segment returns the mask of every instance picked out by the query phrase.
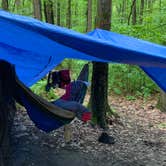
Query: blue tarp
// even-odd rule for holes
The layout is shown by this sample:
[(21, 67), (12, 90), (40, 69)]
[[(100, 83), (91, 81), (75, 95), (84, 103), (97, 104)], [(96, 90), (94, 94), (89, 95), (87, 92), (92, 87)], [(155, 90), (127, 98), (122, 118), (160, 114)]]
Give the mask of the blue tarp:
[(166, 47), (130, 37), (107, 31), (97, 29), (87, 35), (83, 34), (64, 28), (45, 23), (29, 17), (20, 16), (3, 11), (0, 11), (0, 58), (10, 62), (16, 66), (16, 71), (20, 80), (24, 82), (28, 86), (33, 84), (44, 76), (64, 59), (69, 58), (81, 59), (91, 61), (112, 62), (139, 65), (162, 89), (166, 91)]
[[(166, 47), (161, 46), (156, 44), (141, 40), (135, 38), (122, 35), (112, 32), (99, 29), (97, 29), (93, 31), (88, 33), (88, 35), (95, 37), (100, 39), (109, 41), (110, 44), (117, 44), (119, 48), (124, 47), (129, 50), (132, 49), (137, 50), (142, 52), (144, 51), (148, 52), (152, 54), (158, 55), (158, 53), (163, 53), (163, 54), (166, 58)], [(139, 67), (153, 80), (153, 81), (157, 83), (159, 87), (165, 91), (166, 91), (166, 68), (157, 67), (153, 67), (153, 63), (149, 63), (149, 67), (145, 67), (148, 65), (142, 66)], [(164, 51), (165, 49), (165, 53)], [(139, 59), (139, 56), (138, 57)], [(129, 57), (128, 58), (129, 60)]]

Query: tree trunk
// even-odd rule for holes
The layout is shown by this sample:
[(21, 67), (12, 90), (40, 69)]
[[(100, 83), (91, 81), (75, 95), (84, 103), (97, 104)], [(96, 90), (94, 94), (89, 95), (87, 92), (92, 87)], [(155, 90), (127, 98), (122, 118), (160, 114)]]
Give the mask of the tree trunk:
[(42, 20), (42, 16), (41, 7), (41, 0), (33, 0), (33, 4), (34, 14), (34, 18), (41, 20)]
[(137, 5), (136, 0), (135, 2), (132, 9), (132, 25), (136, 25), (136, 20), (137, 22), (136, 17), (136, 3)]
[(121, 21), (122, 23), (126, 21), (126, 0), (123, 0), (122, 5), (122, 15), (121, 18), (122, 16)]
[(153, 9), (153, 1), (151, 0), (147, 0), (147, 7), (149, 11), (149, 13), (152, 13)]
[(130, 12), (128, 18), (128, 25), (130, 25), (130, 20), (131, 16), (133, 13), (133, 9), (136, 3), (136, 0), (133, 0), (131, 6)]
[(159, 107), (161, 111), (166, 112), (166, 93), (163, 91), (161, 91), (161, 94), (159, 102)]
[(54, 17), (53, 8), (53, 4), (52, 0), (45, 0), (44, 3), (44, 10), (45, 18), (46, 22), (53, 24), (54, 24)]
[[(93, 62), (92, 84), (92, 87), (91, 92), (92, 90), (91, 99), (91, 106), (93, 113), (93, 117), (96, 121), (102, 128), (106, 128), (107, 127), (106, 118), (106, 112), (110, 109), (108, 103), (108, 91), (107, 93), (108, 87), (108, 64), (106, 63), (97, 62)], [(96, 26), (97, 28), (101, 28), (106, 30), (110, 30), (111, 24), (111, 13), (112, 1), (110, 0), (98, 0), (98, 5), (96, 21)]]
[[(10, 83), (10, 81), (5, 82), (6, 79), (3, 78), (3, 75), (6, 74), (1, 71), (0, 80), (0, 166), (4, 166), (8, 165), (8, 161), (10, 150), (10, 132), (12, 125), (13, 120), (16, 109), (15, 107), (15, 103), (11, 96), (12, 96), (12, 94), (10, 95), (9, 96), (10, 99), (6, 100), (4, 93), (6, 89), (6, 85)], [(2, 9), (7, 10), (8, 10), (8, 0), (2, 0)], [(11, 73), (7, 73), (7, 76), (9, 74)], [(9, 90), (10, 92), (10, 88), (9, 86)]]
[(71, 0), (68, 0), (68, 5), (66, 19), (66, 27), (70, 29), (71, 27)]
[(2, 9), (4, 10), (8, 10), (8, 0), (2, 0)]
[(10, 132), (12, 125), (15, 112), (16, 111), (14, 97), (13, 99), (15, 87), (13, 86), (15, 85), (13, 81), (15, 76), (12, 69), (10, 65), (3, 64), (5, 63), (1, 61), (0, 62), (0, 69), (1, 73), (0, 78), (0, 156), (0, 164), (5, 166), (8, 164), (8, 160), (10, 153)]
[(141, 25), (143, 21), (143, 17), (144, 7), (144, 0), (141, 0), (140, 11), (140, 20), (139, 21)]
[(162, 0), (159, 0), (159, 8), (161, 12), (162, 4)]
[(10, 153), (10, 134), (13, 122), (13, 120), (16, 109), (15, 104), (13, 99), (10, 103), (6, 102), (4, 102), (0, 103), (0, 156), (0, 166), (2, 165), (3, 162), (4, 166), (8, 165), (8, 161)]
[(86, 32), (87, 32), (91, 31), (92, 27), (92, 0), (88, 0), (87, 9), (87, 25)]
[(59, 0), (57, 2), (57, 25), (61, 26), (60, 25), (60, 17), (61, 13), (60, 8), (60, 4)]

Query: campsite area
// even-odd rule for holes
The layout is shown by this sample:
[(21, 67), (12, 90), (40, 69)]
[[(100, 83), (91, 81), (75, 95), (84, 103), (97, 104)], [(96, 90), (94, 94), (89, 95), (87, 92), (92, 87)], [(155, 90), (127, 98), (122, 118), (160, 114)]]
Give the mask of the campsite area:
[(0, 166), (119, 166), (166, 166), (166, 30), (166, 0), (0, 0), (0, 46), (0, 162)]
[(164, 166), (166, 163), (166, 144), (165, 140), (166, 134), (165, 128), (163, 122), (166, 118), (166, 114), (161, 112), (155, 107), (156, 103), (156, 98), (152, 98), (147, 101), (140, 100), (134, 101), (129, 101), (122, 97), (112, 96), (110, 99), (112, 106), (116, 109), (120, 116), (119, 120), (111, 123), (113, 124), (109, 126), (109, 134), (116, 138), (116, 143), (112, 145), (103, 144), (98, 142), (98, 138), (102, 131), (100, 128), (92, 126), (89, 124), (83, 124), (80, 120), (75, 119), (71, 126), (72, 128), (73, 137), (70, 143), (66, 144), (64, 140), (64, 132), (63, 127), (50, 134), (47, 134), (37, 129), (29, 119), (25, 111), (19, 109), (15, 118), (12, 136), (11, 157), (9, 161), (15, 165), (36, 166), (40, 165), (41, 166), (61, 166), (65, 165), (80, 166), (131, 166)]

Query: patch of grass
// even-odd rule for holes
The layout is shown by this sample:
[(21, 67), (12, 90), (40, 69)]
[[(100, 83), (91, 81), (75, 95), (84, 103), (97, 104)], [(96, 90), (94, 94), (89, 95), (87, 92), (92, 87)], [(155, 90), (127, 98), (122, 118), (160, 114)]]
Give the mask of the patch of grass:
[(134, 96), (129, 95), (125, 97), (127, 98), (126, 99), (130, 101), (132, 100), (136, 100), (136, 97)]
[(160, 123), (159, 125), (158, 123), (158, 128), (165, 129), (166, 129), (166, 123)]

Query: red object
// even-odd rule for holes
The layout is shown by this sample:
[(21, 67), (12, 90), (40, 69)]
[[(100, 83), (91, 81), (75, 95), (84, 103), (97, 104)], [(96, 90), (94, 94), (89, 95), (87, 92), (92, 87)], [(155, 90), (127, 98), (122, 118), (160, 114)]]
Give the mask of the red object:
[(59, 72), (61, 83), (60, 84), (60, 88), (64, 88), (66, 84), (67, 86), (71, 81), (70, 75), (70, 71), (66, 69), (67, 70), (60, 70)]
[(69, 100), (70, 98), (71, 88), (71, 84), (68, 84), (65, 88), (65, 94), (60, 98), (64, 100)]
[(88, 122), (86, 121), (91, 120), (92, 115), (91, 112), (85, 112), (84, 114), (83, 112), (82, 119), (80, 119), (84, 122)]

